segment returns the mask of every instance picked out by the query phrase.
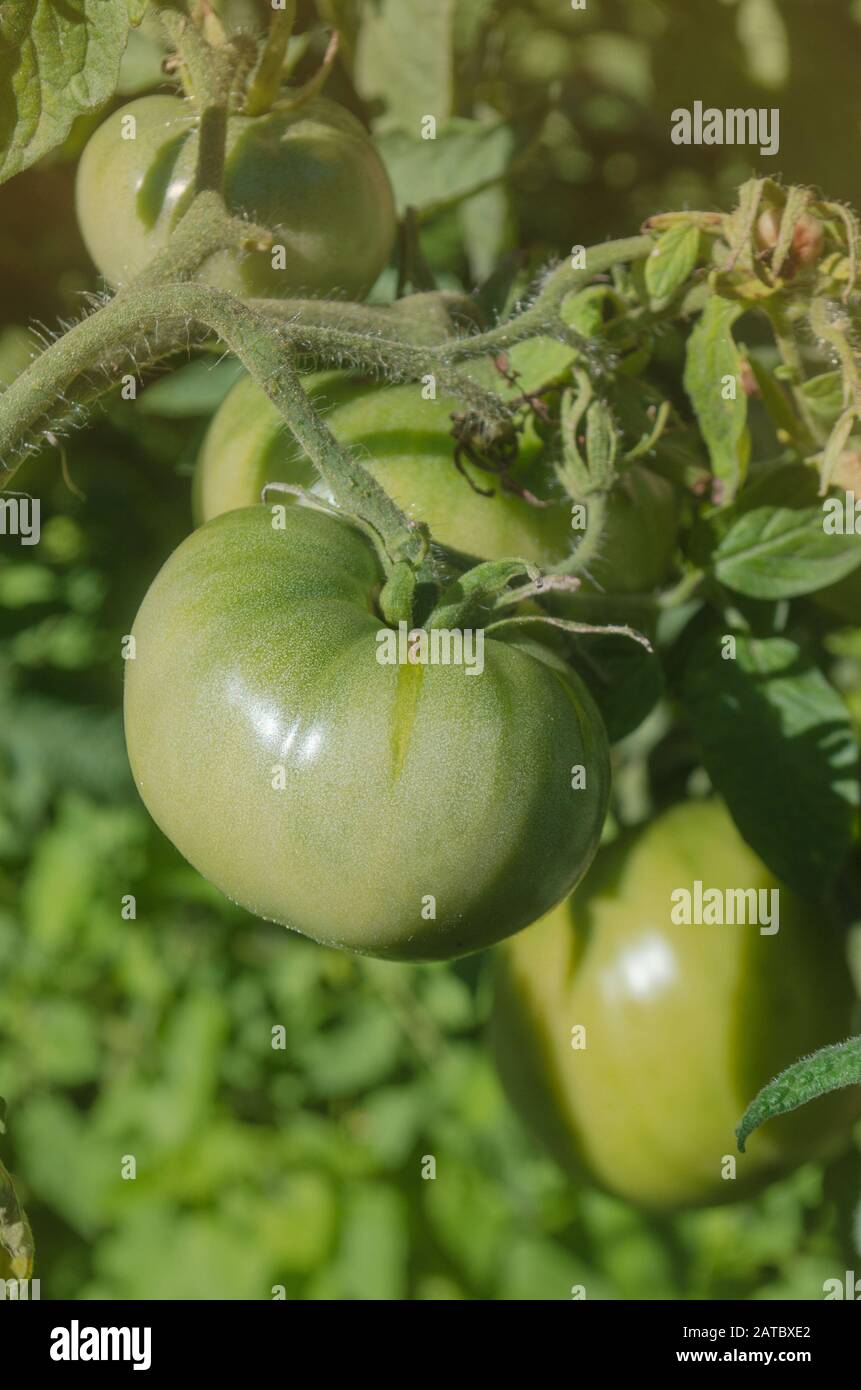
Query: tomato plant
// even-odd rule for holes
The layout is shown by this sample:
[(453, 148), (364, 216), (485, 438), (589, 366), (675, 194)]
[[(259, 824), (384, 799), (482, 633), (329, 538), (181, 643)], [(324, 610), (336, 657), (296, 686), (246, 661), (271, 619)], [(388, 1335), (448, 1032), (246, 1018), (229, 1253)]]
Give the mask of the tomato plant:
[[(256, 116), (232, 115), (228, 122), (224, 166), (224, 197), (230, 211), (255, 223), (262, 233), (248, 229), (247, 244), (231, 250), (219, 249), (205, 259), (199, 273), (210, 284), (236, 294), (280, 297), (337, 294), (363, 299), (387, 263), (393, 247), (395, 223), (392, 193), (385, 170), (367, 134), (351, 112), (320, 96), (295, 109), (275, 109)], [(175, 95), (144, 96), (113, 112), (90, 138), (78, 166), (76, 197), (79, 224), (92, 258), (111, 286), (124, 285), (146, 268), (167, 245), (194, 195), (199, 141), (195, 113)]]
[[(722, 803), (713, 800), (680, 805), (604, 850), (578, 893), (501, 950), (493, 1026), (494, 1046), (507, 1091), (532, 1128), (566, 1167), (639, 1204), (656, 1208), (734, 1200), (791, 1166), (826, 1152), (847, 1135), (860, 1104), (857, 1092), (823, 1097), (806, 1109), (768, 1121), (749, 1153), (734, 1159), (734, 1129), (750, 1095), (798, 1056), (845, 1037), (853, 994), (841, 934), (777, 881), (742, 840)], [(764, 935), (756, 923), (673, 923), (673, 893), (703, 886), (779, 893), (779, 930)], [(582, 1047), (573, 1034), (582, 1027)]]
[[(383, 577), (371, 544), (354, 529), (302, 507), (286, 507), (281, 530), (265, 506), (227, 512), (188, 537), (156, 577), (134, 625), (135, 657), (126, 666), (125, 733), (135, 779), (151, 814), (191, 862), (229, 896), (259, 916), (285, 923), (323, 942), (389, 958), (436, 959), (475, 950), (518, 930), (563, 896), (585, 872), (599, 841), (610, 781), (606, 741), (599, 716), (578, 678), (536, 643), (488, 638), (481, 669), (462, 664), (381, 664), (377, 657), (382, 620), (374, 605)], [(586, 767), (586, 787), (572, 790), (573, 766)]]
[[(149, 81), (126, 41), (144, 0), (40, 0), (38, 25), (0, 5), (0, 45), (10, 61), (2, 177), (54, 155), (60, 167), (85, 144), (77, 172), (79, 225), (99, 270), (81, 316), (37, 352), (19, 327), (3, 337), (0, 450), (7, 478), (32, 467), (8, 514), (20, 520), (39, 493), (85, 511), (68, 432), (95, 417), (110, 442), (89, 464), (135, 463), (97, 482), (115, 501), (110, 581), (89, 564), (85, 523), (47, 528), (49, 560), (0, 569), (0, 703), (29, 690), (43, 763), (17, 786), (15, 748), (4, 754), (0, 857), (24, 858), (5, 809), (25, 820), (78, 748), (42, 708), (53, 671), (74, 672), (69, 702), (85, 724), (102, 662), (114, 707), (124, 660), (126, 752), (143, 805), (133, 812), (163, 857), (181, 931), (220, 912), (253, 962), (319, 957), (321, 986), (360, 977), (362, 962), (320, 953), (252, 919), (286, 924), (314, 941), (391, 961), (447, 961), (502, 941), (495, 1044), (511, 1092), (567, 1166), (644, 1208), (674, 1209), (746, 1193), (813, 1154), (829, 1164), (855, 1114), (861, 1043), (837, 1041), (850, 1023), (844, 940), (861, 915), (858, 847), (861, 529), (854, 523), (861, 439), (861, 225), (845, 203), (757, 176), (742, 184), (733, 210), (671, 210), (647, 218), (636, 235), (579, 246), (582, 225), (524, 247), (516, 220), (546, 153), (566, 187), (582, 178), (590, 119), (611, 120), (620, 103), (589, 102), (572, 126), (555, 77), (550, 108), (506, 120), (507, 41), (459, 82), (471, 30), (441, 13), (422, 29), (431, 60), (412, 91), (403, 45), (412, 5), (333, 6), (343, 31), (325, 38), (306, 6), (267, 7), (268, 34), (254, 37), (255, 0), (153, 6)], [(716, 875), (724, 893), (779, 892), (781, 927), (676, 925), (668, 906), (684, 879)], [(402, 1030), (423, 1061), (444, 1051), (405, 982), (435, 974), (367, 969), (393, 1007), (367, 1013)], [(57, 927), (37, 878), (19, 892), (53, 977)], [(439, 970), (452, 1019), (469, 992), (478, 1033), (482, 964)], [(76, 802), (56, 812), (63, 884), (81, 856)], [(61, 1018), (59, 1034), (85, 1037), (69, 1076), (86, 1093), (96, 1044)], [(124, 922), (153, 909), (147, 882), (122, 895)], [(219, 1031), (208, 976), (196, 981), (205, 1035)], [(605, 1199), (575, 1190), (564, 1216), (572, 1244), (584, 1233), (569, 1216)], [(169, 555), (187, 524), (185, 487), (195, 459), (195, 530)], [(597, 164), (623, 189), (631, 165), (621, 152)], [(445, 1174), (442, 1224), (466, 1227)], [(558, 55), (566, 25), (601, 23), (572, 10), (549, 44)], [(377, 1123), (356, 1091), (355, 1131)], [(415, 1119), (397, 1153), (426, 1144)], [(240, 1065), (223, 1073), (230, 1095), (245, 1085)], [(518, 33), (520, 5), (492, 22)], [(79, 1215), (84, 1235), (99, 1218), (84, 1198)], [(70, 273), (58, 309), (83, 288)], [(148, 968), (150, 994), (170, 994)], [(49, 1113), (49, 1133), (73, 1132)], [(150, 484), (159, 506), (138, 505)]]
[[(569, 556), (576, 538), (569, 500), (560, 487), (544, 441), (533, 428), (525, 428), (509, 481), (516, 490), (508, 490), (468, 462), (456, 468), (453, 418), (464, 408), (454, 397), (426, 398), (420, 386), (409, 384), (384, 387), (334, 371), (309, 377), (305, 387), (326, 415), (328, 426), (340, 443), (357, 451), (374, 475), (410, 517), (427, 523), (440, 544), (489, 560), (514, 555), (550, 568)], [(313, 488), (316, 484), (316, 469), (284, 432), (282, 416), (256, 384), (247, 377), (234, 386), (213, 418), (195, 469), (194, 494), (196, 519), (206, 520), (229, 508), (258, 502), (265, 483), (279, 481)], [(632, 463), (610, 494), (607, 520), (597, 557), (591, 562), (585, 584), (589, 590), (641, 594), (657, 589), (669, 574), (675, 548), (678, 508), (673, 484), (647, 468)], [(527, 489), (549, 505), (538, 506), (523, 497)]]

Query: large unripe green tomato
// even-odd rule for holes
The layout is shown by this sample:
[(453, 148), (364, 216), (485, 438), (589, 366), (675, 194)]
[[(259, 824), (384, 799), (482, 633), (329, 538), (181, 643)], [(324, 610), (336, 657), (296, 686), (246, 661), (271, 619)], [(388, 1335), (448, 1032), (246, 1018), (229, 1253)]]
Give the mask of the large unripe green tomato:
[[(352, 449), (407, 514), (428, 524), (435, 539), (443, 545), (486, 560), (517, 556), (549, 569), (569, 554), (574, 538), (570, 505), (557, 488), (558, 506), (538, 509), (513, 493), (504, 491), (496, 477), (472, 471), (480, 486), (494, 488), (494, 497), (479, 496), (455, 467), (451, 415), (464, 407), (451, 398), (424, 399), (418, 384), (381, 387), (333, 370), (306, 379), (306, 387), (336, 438)], [(228, 394), (213, 419), (198, 460), (194, 486), (194, 503), (197, 520), (207, 520), (226, 510), (258, 502), (265, 482), (280, 481), (313, 487), (316, 471), (291, 439), (275, 406), (249, 378), (243, 378)], [(606, 532), (586, 586), (621, 593), (644, 593), (656, 588), (667, 576), (675, 549), (678, 516), (674, 490), (665, 479), (636, 464), (626, 471), (610, 499)], [(540, 495), (553, 495), (554, 472), (534, 431), (524, 433), (514, 476), (521, 485)]]
[[(381, 665), (378, 636), (385, 625), (374, 609), (383, 576), (372, 544), (348, 524), (299, 505), (285, 509), (283, 530), (273, 526), (273, 508), (258, 506), (225, 513), (191, 534), (169, 558), (146, 595), (134, 624), (135, 656), (126, 665), (124, 728), (136, 784), (153, 818), (190, 862), (232, 899), (261, 917), (283, 923), (327, 944), (395, 959), (449, 958), (490, 944), (528, 924), (561, 900), (586, 871), (600, 839), (609, 788), (609, 752), (600, 716), (577, 676), (538, 642), (486, 638), (480, 675), (463, 665)], [(586, 787), (572, 789), (572, 772), (585, 768)]]
[[(276, 247), (284, 246), (284, 268), (275, 267), (271, 251), (221, 251), (203, 265), (200, 277), (214, 286), (245, 297), (341, 296), (363, 299), (389, 260), (394, 241), (396, 212), (386, 171), (362, 125), (344, 108), (320, 96), (294, 111), (272, 111), (257, 117), (231, 116), (228, 125), (224, 189), (229, 208), (271, 231)], [(90, 138), (79, 163), (76, 190), (77, 213), (83, 238), (96, 265), (111, 284), (121, 287), (137, 275), (166, 244), (192, 197), (198, 139), (195, 116), (190, 106), (172, 95), (145, 96), (112, 113)]]
[[(739, 835), (721, 801), (677, 805), (634, 836), (624, 837), (600, 853), (586, 881), (566, 903), (500, 949), (492, 1032), (493, 1044), (505, 1086), (516, 1107), (563, 1166), (636, 1203), (657, 1209), (734, 1200), (790, 1166), (826, 1151), (859, 1114), (857, 1093), (840, 1091), (766, 1124), (751, 1136), (745, 1155), (736, 1154), (734, 1127), (761, 1086), (796, 1059), (849, 1033), (852, 992), (841, 943), (822, 913), (806, 906), (780, 885), (778, 933), (762, 936), (757, 925), (673, 925), (670, 894), (700, 881), (705, 888), (776, 888), (778, 883)], [(722, 1179), (723, 1156), (737, 1155), (737, 1179)], [(585, 1048), (574, 1049), (571, 1029), (585, 1027)]]

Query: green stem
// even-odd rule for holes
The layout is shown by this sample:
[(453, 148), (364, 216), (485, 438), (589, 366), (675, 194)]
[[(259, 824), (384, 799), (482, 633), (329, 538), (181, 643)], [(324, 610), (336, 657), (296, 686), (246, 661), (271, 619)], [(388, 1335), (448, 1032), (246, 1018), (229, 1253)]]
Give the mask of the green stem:
[(454, 338), (457, 326), (474, 327), (476, 322), (475, 303), (466, 296), (448, 291), (418, 292), (386, 306), (369, 305), (339, 300), (303, 299), (279, 300), (248, 300), (250, 304), (262, 312), (289, 324), (307, 322), (321, 328), (340, 329), (349, 334), (370, 335), (374, 333), (394, 339), (404, 337), (412, 345), (436, 346)]
[(247, 89), (244, 110), (248, 116), (258, 115), (270, 109), (279, 92), (282, 83), (284, 63), (296, 16), (296, 0), (288, 0), (285, 10), (274, 13), (258, 67)]
[(211, 191), (221, 194), (223, 190), (228, 114), (226, 104), (208, 104), (200, 113), (195, 184), (197, 192)]
[(560, 318), (561, 305), (567, 296), (588, 284), (596, 274), (604, 273), (617, 264), (645, 258), (653, 249), (654, 237), (644, 235), (599, 244), (587, 250), (585, 269), (573, 269), (567, 262), (560, 265), (548, 275), (532, 305), (517, 316), (487, 332), (457, 341), (439, 351), (440, 358), (453, 364), (474, 358), (496, 354), (527, 338), (544, 334), (557, 334), (566, 340), (577, 339)]
[(248, 225), (227, 215), (221, 194), (210, 188), (197, 195), (180, 221), (168, 244), (135, 279), (128, 289), (149, 285), (153, 286), (191, 277), (212, 254), (231, 245), (238, 246), (241, 237), (248, 234)]
[(582, 499), (582, 503), (587, 509), (587, 527), (584, 535), (567, 558), (553, 567), (553, 573), (564, 575), (579, 575), (587, 572), (589, 566), (599, 553), (605, 530), (608, 507), (608, 494), (600, 492), (595, 492)]
[(791, 321), (784, 307), (773, 300), (765, 302), (765, 311), (770, 321), (781, 360), (790, 375), (790, 386), (797, 411), (810, 440), (815, 443), (822, 443), (823, 437), (820, 427), (810, 408), (801, 386), (805, 378), (804, 364)]
[[(414, 345), (396, 336), (386, 336), (384, 332), (352, 331), (342, 326), (335, 314), (335, 325), (312, 321), (317, 317), (312, 308), (308, 316), (285, 313), (275, 301), (258, 301), (268, 316), (285, 322), (284, 331), (296, 348), (314, 361), (376, 377), (382, 375), (390, 382), (410, 382), (432, 375), (439, 393), (454, 398), (488, 424), (503, 425), (511, 420), (511, 411), (501, 396), (463, 372), (440, 362), (438, 352), (423, 345)], [(389, 319), (384, 321), (388, 334), (395, 334), (402, 327)]]
[[(85, 409), (107, 394), (124, 371), (139, 375), (179, 351), (187, 351), (200, 340), (200, 328), (179, 313), (160, 316), (157, 323), (120, 318), (124, 326), (118, 333), (116, 299), (68, 331), (40, 355), (0, 397), (0, 453), (9, 483), (23, 456), (41, 442), (41, 431), (79, 420)], [(412, 297), (386, 309), (322, 300), (250, 301), (249, 308), (279, 322), (282, 335), (324, 366), (354, 365), (371, 373), (385, 369), (394, 372), (393, 352), (376, 350), (380, 335), (403, 336), (409, 352), (411, 338), (416, 347), (451, 336), (450, 309), (461, 313), (461, 297), (444, 295)], [(182, 221), (171, 243), (123, 294), (188, 278), (196, 266), (248, 228), (226, 217), (214, 195), (204, 194)], [(336, 331), (341, 320), (355, 333), (344, 352), (344, 336)]]
[(669, 609), (680, 606), (688, 601), (696, 592), (704, 581), (705, 575), (703, 571), (694, 568), (685, 575), (670, 589), (659, 596), (657, 600), (658, 606), (663, 609)]
[(308, 399), (295, 366), (292, 351), (284, 341), (269, 332), (262, 338), (256, 315), (241, 323), (242, 316), (252, 313), (242, 306), (240, 315), (233, 306), (239, 302), (233, 301), (231, 307), (231, 336), (225, 331), (217, 330), (277, 407), (294, 436), (317, 468), (339, 506), (369, 524), (380, 536), (385, 554), (394, 567), (402, 561), (417, 568), (428, 551), (428, 536), (422, 528), (409, 521), (370, 473), (348, 452), (343, 449)]
[(813, 300), (810, 311), (810, 326), (815, 335), (832, 346), (840, 359), (844, 388), (844, 402), (845, 406), (854, 405), (857, 411), (861, 413), (861, 381), (855, 355), (846, 332), (836, 323), (830, 321), (825, 302), (818, 298)]
[(199, 115), (196, 178), (197, 192), (210, 190), (220, 194), (223, 186), (228, 111), (231, 89), (238, 59), (236, 51), (227, 43), (216, 45), (208, 42), (197, 26), (188, 17), (169, 9), (161, 14), (162, 23), (177, 54), (191, 89), (191, 95)]
[[(197, 283), (185, 283), (130, 286), (102, 309), (75, 326), (45, 352), (0, 397), (0, 459), (6, 458), (45, 421), (55, 420), (58, 400), (67, 401), (69, 390), (98, 364), (115, 363), (150, 329), (176, 345), (203, 331), (214, 332), (234, 353), (280, 411), (292, 433), (318, 469), (340, 508), (360, 516), (380, 537), (382, 551), (392, 565), (402, 560), (419, 565), (428, 548), (425, 531), (408, 521), (377, 482), (357, 460), (343, 450), (309, 402), (302, 387), (288, 339), (265, 318), (233, 296)], [(16, 468), (11, 463), (6, 470), (7, 485)]]

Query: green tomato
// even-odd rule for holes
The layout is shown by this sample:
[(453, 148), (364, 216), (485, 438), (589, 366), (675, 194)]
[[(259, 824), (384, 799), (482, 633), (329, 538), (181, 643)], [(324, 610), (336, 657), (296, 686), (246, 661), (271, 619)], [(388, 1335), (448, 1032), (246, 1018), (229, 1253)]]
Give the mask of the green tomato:
[[(352, 449), (409, 517), (427, 522), (436, 541), (448, 547), (486, 560), (515, 556), (549, 569), (567, 556), (573, 542), (571, 506), (562, 493), (540, 439), (530, 428), (524, 432), (514, 476), (520, 484), (538, 494), (556, 498), (556, 505), (539, 509), (515, 494), (503, 490), (495, 477), (471, 468), (471, 476), (481, 487), (493, 487), (493, 497), (479, 495), (455, 467), (451, 415), (463, 406), (451, 398), (424, 399), (421, 386), (408, 384), (382, 388), (335, 371), (306, 378), (306, 388), (338, 441)], [(228, 509), (258, 502), (265, 482), (283, 481), (309, 488), (315, 487), (315, 469), (292, 441), (275, 406), (248, 377), (232, 388), (214, 417), (199, 456), (194, 485), (196, 519), (204, 522)], [(611, 497), (605, 537), (585, 587), (625, 593), (648, 592), (665, 579), (673, 559), (678, 518), (674, 490), (665, 479), (636, 464), (627, 470)]]
[(610, 497), (606, 523), (598, 552), (588, 567), (584, 588), (591, 592), (600, 591), (621, 595), (646, 594), (660, 587), (670, 572), (675, 550), (679, 519), (678, 505), (675, 490), (667, 480), (647, 468), (634, 464), (624, 470)]
[[(608, 747), (599, 714), (580, 680), (539, 642), (487, 638), (480, 665), (382, 664), (379, 634), (387, 630), (374, 605), (383, 577), (372, 543), (348, 524), (304, 507), (277, 509), (258, 506), (225, 513), (188, 536), (155, 578), (134, 623), (135, 655), (126, 666), (125, 722), (128, 753), (138, 788), (153, 818), (190, 862), (232, 899), (260, 917), (283, 923), (321, 942), (387, 958), (444, 959), (486, 946), (525, 926), (562, 899), (588, 868), (600, 838), (609, 788)], [(572, 790), (574, 766), (585, 768), (586, 787)]]
[[(201, 270), (202, 280), (240, 296), (284, 297), (341, 295), (363, 299), (390, 258), (395, 234), (394, 201), (386, 172), (364, 128), (345, 108), (319, 97), (294, 111), (276, 109), (257, 117), (231, 116), (228, 125), (224, 190), (229, 209), (272, 232), (275, 251), (282, 246), (283, 267), (273, 262), (272, 251), (221, 251), (210, 257)], [(96, 265), (112, 285), (122, 286), (139, 274), (166, 244), (193, 197), (198, 125), (191, 108), (176, 96), (145, 96), (112, 113), (89, 140), (77, 169), (76, 208), (83, 238)]]
[[(774, 889), (779, 884), (739, 835), (723, 804), (714, 800), (678, 805), (635, 834), (623, 837), (600, 854), (585, 884), (573, 897), (501, 950), (492, 1029), (493, 1043), (503, 1081), (515, 1106), (563, 1166), (638, 1204), (658, 1209), (733, 1200), (792, 1165), (828, 1150), (858, 1114), (858, 1094), (841, 1091), (767, 1123), (750, 1138), (746, 1155), (737, 1155), (733, 1130), (761, 1085), (798, 1058), (848, 1033), (852, 992), (841, 943), (820, 911), (803, 904), (780, 885), (778, 933), (764, 936), (757, 925), (673, 925), (670, 895), (699, 881), (704, 887)], [(725, 1181), (721, 1171), (728, 1155), (736, 1155), (737, 1178)], [(572, 1028), (585, 1028), (585, 1048), (575, 1049)]]

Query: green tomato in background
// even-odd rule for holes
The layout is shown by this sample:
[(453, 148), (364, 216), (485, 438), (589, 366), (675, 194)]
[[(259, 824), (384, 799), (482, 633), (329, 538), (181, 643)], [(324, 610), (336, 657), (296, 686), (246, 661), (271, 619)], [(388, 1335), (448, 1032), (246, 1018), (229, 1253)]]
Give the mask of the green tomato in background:
[(610, 497), (606, 523), (598, 553), (590, 563), (584, 581), (584, 589), (622, 595), (647, 594), (660, 587), (668, 576), (674, 555), (679, 521), (679, 511), (675, 490), (665, 478), (647, 468), (633, 464), (624, 470)]
[[(285, 508), (283, 530), (273, 526), (273, 508), (258, 506), (225, 513), (191, 534), (167, 561), (148, 591), (134, 624), (135, 656), (126, 665), (124, 729), (137, 788), (155, 821), (193, 865), (232, 899), (260, 917), (284, 923), (321, 942), (387, 958), (446, 959), (486, 946), (527, 925), (565, 896), (588, 868), (600, 839), (610, 785), (608, 747), (600, 716), (578, 677), (539, 642), (487, 638), (480, 666), (384, 664), (377, 660), (384, 623), (374, 608), (383, 577), (372, 543), (349, 525), (299, 505)], [(574, 766), (585, 768), (586, 787), (572, 790)]]
[[(339, 442), (352, 449), (409, 517), (427, 522), (436, 541), (447, 547), (485, 560), (517, 556), (549, 569), (567, 557), (576, 535), (571, 526), (571, 506), (557, 483), (542, 441), (530, 427), (523, 432), (514, 479), (538, 495), (555, 498), (556, 505), (542, 509), (503, 489), (497, 479), (466, 464), (478, 486), (494, 488), (493, 497), (479, 495), (455, 467), (451, 415), (464, 407), (452, 398), (424, 399), (419, 384), (383, 387), (334, 371), (305, 378), (309, 395)], [(280, 481), (315, 488), (316, 471), (291, 438), (278, 411), (256, 384), (246, 377), (233, 387), (214, 417), (199, 456), (194, 483), (194, 509), (197, 520), (205, 521), (231, 508), (257, 503), (266, 482)], [(668, 575), (675, 549), (678, 515), (674, 489), (665, 479), (636, 464), (626, 470), (610, 499), (605, 536), (584, 587), (624, 593), (644, 593), (658, 587)]]
[[(341, 295), (363, 299), (392, 255), (396, 224), (393, 197), (387, 174), (366, 131), (348, 110), (324, 98), (317, 98), (294, 110), (274, 110), (257, 117), (232, 116), (228, 123), (224, 190), (228, 208), (272, 232), (275, 247), (284, 246), (284, 267), (275, 267), (271, 251), (222, 251), (211, 256), (201, 269), (202, 280), (240, 296), (276, 297)], [(195, 117), (190, 107), (174, 95), (145, 96), (112, 113), (90, 138), (79, 163), (76, 188), (77, 213), (83, 238), (95, 263), (110, 284), (121, 287), (139, 274), (166, 245), (193, 196), (198, 139)]]
[[(756, 925), (673, 925), (670, 895), (700, 880), (704, 888), (778, 888), (778, 883), (741, 838), (721, 801), (682, 804), (601, 852), (585, 884), (573, 897), (500, 951), (492, 1031), (495, 1054), (509, 1097), (561, 1165), (640, 1205), (661, 1209), (734, 1200), (789, 1167), (826, 1152), (858, 1116), (858, 1092), (840, 1091), (768, 1123), (751, 1137), (746, 1154), (737, 1155), (733, 1129), (764, 1082), (802, 1056), (849, 1033), (852, 991), (841, 940), (822, 914), (779, 887), (779, 932), (763, 936)], [(736, 1155), (737, 1180), (721, 1179), (726, 1155)], [(585, 1027), (585, 1049), (572, 1047), (572, 1028)]]

